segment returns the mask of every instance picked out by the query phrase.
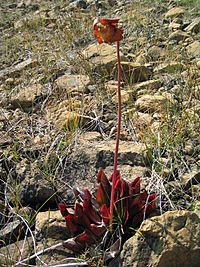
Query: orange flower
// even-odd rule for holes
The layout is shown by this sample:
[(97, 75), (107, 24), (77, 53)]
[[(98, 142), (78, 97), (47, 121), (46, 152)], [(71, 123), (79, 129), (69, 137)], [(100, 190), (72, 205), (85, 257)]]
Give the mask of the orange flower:
[(102, 43), (107, 43), (111, 44), (111, 43), (119, 41), (123, 39), (123, 30), (122, 28), (118, 28), (117, 26), (119, 19), (105, 18), (99, 19), (101, 18), (96, 18), (93, 24), (94, 35), (100, 45)]

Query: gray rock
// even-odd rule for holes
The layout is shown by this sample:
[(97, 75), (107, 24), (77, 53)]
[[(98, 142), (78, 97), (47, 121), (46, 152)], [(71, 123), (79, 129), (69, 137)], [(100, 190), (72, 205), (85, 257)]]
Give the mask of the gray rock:
[(144, 221), (135, 235), (125, 242), (121, 255), (123, 267), (142, 267), (146, 266), (157, 267), (181, 266), (188, 267), (198, 267), (200, 260), (200, 220), (197, 214), (186, 211), (168, 211), (162, 215), (153, 217)]
[[(30, 222), (32, 221), (32, 224), (28, 225), (31, 227), (33, 226), (33, 222), (34, 210), (29, 207), (26, 207), (19, 209), (16, 214), (14, 212), (13, 214), (12, 221), (6, 222), (5, 223), (0, 231), (0, 246), (3, 245), (8, 245), (11, 243), (15, 242), (24, 238), (25, 237), (25, 233), (27, 228), (24, 222), (23, 223), (23, 219)], [(3, 211), (2, 209), (1, 212), (3, 212), (5, 211), (5, 207)], [(6, 215), (5, 213), (5, 215), (3, 214), (5, 217)], [(11, 215), (10, 213), (10, 217), (11, 219)], [(4, 218), (3, 218), (4, 220), (6, 219)]]
[[(78, 142), (65, 162), (65, 177), (61, 178), (61, 180), (57, 179), (56, 183), (56, 187), (61, 194), (65, 197), (71, 199), (70, 192), (71, 190), (62, 185), (68, 184), (72, 187), (78, 187), (82, 190), (86, 188), (90, 189), (90, 190), (97, 186), (95, 177), (99, 169), (101, 168), (105, 169), (107, 167), (113, 166), (114, 158), (115, 145), (115, 141), (111, 140), (105, 141), (92, 141), (88, 140)], [(146, 153), (145, 154), (146, 148), (143, 144), (132, 142), (121, 141), (120, 144), (118, 162), (120, 166), (129, 165), (132, 167), (140, 166), (145, 167), (147, 162)], [(125, 179), (130, 179), (130, 173), (127, 171), (124, 175), (122, 172), (122, 177)]]
[(200, 169), (198, 168), (193, 168), (190, 172), (183, 174), (181, 178), (182, 178), (182, 182), (185, 189), (186, 190), (192, 187), (192, 185), (196, 185), (200, 186)]
[(148, 51), (148, 56), (149, 56), (151, 60), (156, 61), (160, 58), (164, 57), (165, 53), (165, 50), (164, 49), (159, 47), (155, 45), (151, 47), (150, 47)]

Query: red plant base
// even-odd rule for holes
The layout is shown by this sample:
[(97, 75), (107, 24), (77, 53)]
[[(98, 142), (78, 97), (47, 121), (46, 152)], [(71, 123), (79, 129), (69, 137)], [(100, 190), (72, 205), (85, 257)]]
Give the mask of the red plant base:
[[(99, 210), (95, 208), (95, 205), (93, 204), (90, 192), (86, 189), (84, 192), (84, 196), (82, 200), (76, 202), (74, 207), (71, 213), (65, 203), (59, 203), (59, 207), (62, 214), (66, 221), (66, 226), (69, 233), (72, 237), (64, 242), (65, 247), (75, 252), (79, 252), (85, 249), (86, 247), (102, 240), (107, 231), (109, 231), (110, 218), (110, 204), (111, 186), (113, 175), (108, 179), (103, 170), (100, 170), (97, 176), (97, 180), (99, 184), (96, 196), (96, 201), (99, 206)], [(119, 225), (123, 235), (133, 232), (136, 228), (140, 226), (141, 222), (148, 216), (155, 207), (156, 194), (148, 194), (146, 190), (140, 191), (140, 177), (135, 178), (132, 182), (128, 182), (120, 178), (120, 173), (117, 171), (116, 181), (114, 191), (114, 212), (112, 220), (112, 233)]]

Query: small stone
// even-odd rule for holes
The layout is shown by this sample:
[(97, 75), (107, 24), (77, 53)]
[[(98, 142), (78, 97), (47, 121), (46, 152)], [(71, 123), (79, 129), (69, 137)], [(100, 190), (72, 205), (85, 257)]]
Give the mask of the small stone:
[(169, 29), (175, 30), (179, 30), (181, 28), (181, 24), (177, 23), (172, 21), (169, 25)]
[(186, 33), (180, 30), (178, 30), (170, 34), (168, 40), (169, 38), (169, 41), (173, 40), (177, 42), (184, 40), (190, 36)]
[(168, 96), (160, 95), (144, 95), (142, 96), (136, 100), (135, 105), (136, 109), (141, 112), (150, 113), (156, 112), (158, 111), (162, 112), (161, 111), (165, 110), (165, 107), (166, 109), (169, 104), (170, 106), (171, 100)]
[(89, 76), (83, 75), (74, 75), (66, 74), (62, 76), (55, 80), (55, 87), (56, 85), (59, 90), (67, 91), (65, 92), (68, 94), (76, 92), (80, 92), (83, 93), (87, 91), (87, 87), (89, 84), (90, 80)]
[(182, 63), (173, 61), (174, 62), (167, 63), (163, 63), (157, 66), (154, 70), (155, 73), (165, 73), (174, 74), (174, 73), (182, 71), (184, 69), (184, 65)]
[(142, 90), (146, 90), (144, 89), (152, 91), (159, 89), (161, 85), (161, 82), (158, 80), (150, 80), (142, 82), (141, 82), (134, 85), (134, 90), (138, 91)]
[(155, 61), (159, 59), (160, 58), (162, 58), (165, 54), (165, 50), (162, 48), (158, 46), (157, 46), (153, 45), (155, 46), (150, 47), (148, 51), (148, 55), (151, 59)]
[(137, 56), (134, 61), (137, 65), (138, 64), (142, 65), (147, 63), (147, 58), (145, 54), (141, 54)]
[(11, 97), (11, 101), (12, 108), (20, 108), (24, 109), (31, 108), (36, 104), (36, 100), (44, 95), (44, 89), (42, 85), (38, 84), (36, 84), (20, 90), (18, 94), (14, 96)]
[(38, 61), (36, 60), (34, 60), (30, 58), (14, 66), (10, 67), (7, 68), (0, 71), (0, 80), (4, 78), (7, 78), (7, 76), (11, 77), (15, 77), (19, 75), (19, 73), (28, 68), (36, 66), (38, 63)]
[[(104, 43), (100, 45), (95, 44), (89, 45), (82, 53), (86, 60), (87, 59), (88, 60), (91, 68), (96, 72), (103, 74), (110, 74), (117, 61), (116, 50), (117, 49), (113, 47), (114, 46)], [(125, 61), (127, 59), (122, 55), (124, 54), (120, 53), (121, 59)]]
[[(128, 103), (130, 99), (130, 95), (128, 91), (125, 90), (121, 90), (121, 98), (122, 104), (127, 104)], [(117, 104), (118, 102), (118, 96), (116, 95), (115, 94), (112, 98), (112, 102)]]
[(105, 83), (105, 88), (108, 93), (113, 94), (117, 92), (118, 82), (119, 81), (113, 80), (109, 81)]
[(133, 116), (129, 118), (133, 121), (133, 122), (139, 129), (144, 127), (148, 127), (152, 123), (153, 119), (151, 115), (146, 113), (138, 112), (133, 113)]
[(5, 224), (4, 226), (0, 231), (0, 246), (4, 245), (8, 245), (10, 243), (14, 242), (18, 239), (20, 238), (20, 234), (21, 234), (23, 230), (23, 226), (20, 221), (21, 220), (18, 219), (14, 220)]
[(171, 18), (178, 17), (184, 14), (185, 10), (181, 7), (173, 7), (175, 8), (171, 8), (165, 15), (165, 18)]
[(187, 46), (187, 52), (193, 57), (200, 57), (200, 42), (198, 41), (196, 41)]
[[(61, 243), (65, 240), (66, 240), (70, 237), (67, 232), (66, 223), (64, 218), (61, 214), (60, 210), (56, 210), (58, 211), (53, 211), (39, 212), (36, 217), (36, 224), (35, 229), (36, 227), (37, 247), (37, 251), (39, 251), (49, 247), (56, 244)], [(54, 265), (58, 263), (59, 262), (60, 264), (65, 262), (66, 264), (66, 258), (67, 258), (73, 255), (73, 253), (61, 245), (62, 246), (55, 248), (52, 252), (51, 250), (46, 252), (41, 255), (40, 254), (40, 259), (46, 264), (50, 265)], [(41, 266), (41, 261), (37, 260), (36, 261), (36, 266)]]
[(200, 182), (200, 169), (196, 168), (193, 168), (191, 171), (182, 175), (182, 182), (184, 186), (184, 187), (186, 190), (190, 188), (192, 185), (196, 185), (198, 184), (199, 186)]
[(15, 79), (10, 77), (11, 78), (6, 79), (5, 82), (6, 85), (10, 86), (14, 85), (15, 81)]
[[(152, 73), (151, 69), (144, 65), (137, 64), (129, 62), (123, 62), (122, 60), (121, 64), (122, 68), (122, 80), (126, 85), (126, 83), (130, 84), (140, 82), (146, 81), (151, 77)], [(118, 74), (118, 69), (117, 65), (116, 65), (113, 70), (113, 75), (116, 80), (117, 80)]]
[(198, 33), (200, 32), (200, 18), (195, 18), (185, 29), (185, 31), (189, 32), (193, 32), (197, 34)]

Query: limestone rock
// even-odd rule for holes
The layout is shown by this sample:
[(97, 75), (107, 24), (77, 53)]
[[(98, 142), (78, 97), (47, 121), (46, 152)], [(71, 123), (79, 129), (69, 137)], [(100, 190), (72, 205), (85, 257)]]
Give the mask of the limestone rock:
[(200, 57), (200, 42), (198, 41), (196, 41), (187, 46), (187, 52), (193, 57)]
[(82, 115), (84, 110), (83, 110), (81, 101), (72, 98), (71, 100), (67, 100), (63, 101), (56, 106), (56, 104), (47, 114), (47, 119), (51, 121), (55, 127), (55, 128), (60, 130), (62, 129), (73, 130), (80, 126), (82, 126), (89, 120), (83, 116)]
[(70, 237), (67, 235), (67, 231), (65, 225), (65, 220), (63, 216), (61, 214), (60, 210), (56, 210), (58, 211), (51, 211), (39, 212), (36, 217), (35, 226), (35, 232), (38, 240), (45, 238), (51, 238), (57, 240), (65, 240)]
[(55, 86), (57, 86), (59, 90), (65, 90), (67, 94), (69, 94), (77, 92), (83, 93), (86, 92), (88, 84), (89, 84), (90, 80), (90, 79), (88, 76), (84, 75), (71, 75), (67, 74), (65, 75), (64, 75), (55, 80)]
[(8, 245), (10, 243), (15, 242), (18, 238), (19, 240), (20, 235), (22, 231), (23, 227), (19, 219), (16, 219), (6, 224), (0, 231), (0, 245)]
[[(117, 92), (118, 82), (116, 80), (112, 80), (105, 83), (105, 88), (108, 93), (112, 94)], [(121, 86), (122, 89), (123, 85), (123, 83)]]
[(153, 113), (154, 112), (161, 111), (167, 107), (168, 104), (169, 106), (172, 100), (169, 96), (159, 95), (144, 95), (142, 96), (136, 100), (135, 105), (136, 109), (141, 112)]
[(79, 127), (85, 123), (85, 119), (84, 121), (81, 116), (76, 112), (65, 110), (66, 111), (61, 112), (59, 116), (56, 118), (54, 118), (54, 124), (57, 129), (62, 129), (66, 128), (68, 130), (72, 130), (77, 128), (78, 127)]
[(156, 61), (160, 58), (164, 57), (165, 54), (165, 50), (162, 48), (158, 46), (154, 45), (155, 46), (150, 47), (148, 51), (148, 56), (152, 59), (150, 60)]
[(144, 127), (146, 127), (150, 126), (153, 121), (153, 119), (151, 115), (146, 113), (139, 112), (135, 112), (132, 116), (133, 117), (130, 117), (134, 124), (135, 125), (137, 126), (137, 129), (144, 129)]
[(184, 8), (180, 7), (175, 7), (171, 8), (165, 15), (165, 18), (171, 18), (178, 17), (184, 14), (185, 11)]
[(134, 90), (138, 91), (142, 90), (153, 91), (159, 89), (161, 85), (161, 82), (158, 80), (149, 80), (147, 81), (146, 81), (134, 84)]
[[(57, 264), (66, 263), (66, 258), (67, 258), (73, 255), (72, 252), (63, 247), (62, 242), (68, 239), (66, 224), (65, 220), (62, 216), (59, 210), (55, 211), (53, 211), (39, 212), (37, 216), (36, 217), (36, 231), (37, 247), (37, 251), (39, 251), (54, 245), (61, 243), (61, 245), (55, 249), (44, 253), (40, 255), (40, 259), (48, 265), (53, 265)], [(44, 266), (42, 262), (38, 259), (36, 261), (36, 265), (39, 266)]]
[[(20, 204), (24, 206), (28, 206), (36, 208), (46, 202), (51, 203), (55, 201), (55, 194), (54, 196), (55, 191), (50, 181), (38, 166), (38, 162), (36, 161), (30, 163), (27, 159), (23, 159), (18, 163), (16, 167), (16, 173), (18, 178), (19, 176), (17, 187), (16, 186), (16, 182), (13, 178), (8, 179), (8, 183), (10, 188), (16, 188), (18, 196)], [(15, 192), (8, 191), (8, 197), (11, 202), (15, 203)]]
[[(96, 184), (95, 176), (99, 169), (101, 168), (105, 169), (106, 167), (113, 166), (115, 146), (115, 140), (110, 140), (104, 141), (100, 140), (96, 141), (85, 140), (79, 140), (79, 143), (77, 143), (67, 159), (65, 163), (66, 168), (65, 171), (65, 175), (66, 179), (62, 181), (54, 181), (57, 183), (56, 187), (61, 194), (65, 198), (71, 198), (70, 194), (69, 189), (63, 188), (63, 184), (67, 183), (74, 187), (78, 187), (82, 190), (85, 188), (92, 189)], [(119, 151), (118, 162), (120, 166), (125, 165), (129, 165), (133, 167), (139, 166), (144, 167), (148, 165), (145, 145), (137, 143), (130, 141), (121, 141), (120, 144)], [(130, 179), (130, 177), (126, 177), (126, 175), (122, 175), (124, 179)]]
[[(151, 69), (147, 67), (147, 66), (129, 62), (123, 62), (122, 60), (121, 64), (122, 68), (122, 81), (129, 84), (134, 83), (146, 81), (151, 77), (152, 73)], [(117, 80), (118, 75), (118, 71), (117, 64), (113, 70), (113, 75), (116, 80)]]
[[(108, 44), (104, 43), (100, 45), (96, 44), (89, 45), (83, 52), (83, 55), (90, 63), (91, 68), (96, 72), (103, 74), (110, 74), (117, 61), (116, 48)], [(125, 60), (124, 61), (127, 59), (122, 55), (124, 54), (120, 54), (121, 56), (121, 60)]]
[[(89, 45), (83, 52), (83, 56), (89, 61), (90, 65), (91, 68), (96, 72), (103, 74), (110, 74), (117, 61), (116, 48), (111, 45), (103, 43), (103, 44), (100, 45), (96, 44)], [(126, 58), (121, 52), (120, 54), (121, 60), (126, 60)]]
[(194, 213), (187, 211), (168, 211), (162, 215), (153, 217), (144, 221), (143, 222), (138, 231), (134, 236), (125, 242), (121, 255), (123, 267), (141, 267), (145, 266), (160, 267), (178, 266), (189, 267), (198, 267), (200, 260), (200, 226), (199, 228), (200, 221), (199, 217)]
[(18, 63), (18, 64), (8, 68), (4, 69), (0, 71), (0, 80), (2, 79), (6, 79), (8, 77), (16, 77), (20, 74), (19, 73), (28, 68), (30, 68), (35, 66), (39, 63), (38, 62), (37, 60), (34, 60), (30, 58), (26, 60), (21, 62), (22, 63)]
[(192, 187), (192, 185), (196, 185), (200, 186), (200, 169), (196, 168), (193, 168), (190, 172), (183, 174), (181, 178), (182, 178), (182, 182), (184, 187), (186, 190)]
[(169, 24), (169, 29), (174, 30), (180, 30), (181, 26), (181, 24), (173, 21)]
[(182, 71), (184, 69), (184, 65), (182, 63), (173, 61), (168, 63), (163, 63), (159, 65), (156, 68), (155, 66), (154, 72), (157, 73), (165, 73), (174, 74), (174, 73)]
[[(12, 266), (16, 266), (15, 264), (19, 261), (27, 258), (33, 254), (34, 253), (33, 246), (33, 242), (31, 237), (29, 237), (24, 240), (19, 240), (16, 242), (0, 248), (0, 254), (1, 256), (0, 263), (2, 267)], [(34, 261), (32, 260), (28, 260), (27, 259), (26, 264), (30, 265), (34, 264)], [(21, 264), (17, 266), (23, 266), (23, 264)]]
[[(121, 90), (121, 98), (122, 104), (127, 104), (130, 100), (130, 96), (129, 92), (125, 90)], [(118, 102), (118, 96), (116, 95), (115, 94), (112, 98), (112, 102), (117, 104)]]
[(185, 31), (189, 32), (193, 32), (197, 34), (198, 33), (200, 32), (200, 18), (195, 18), (185, 29)]
[(20, 90), (19, 93), (11, 97), (11, 104), (12, 108), (21, 108), (27, 110), (25, 109), (31, 108), (35, 105), (37, 100), (44, 96), (44, 90), (43, 86), (39, 84), (35, 84), (35, 85), (30, 86)]
[(185, 32), (180, 30), (176, 30), (176, 31), (170, 34), (168, 40), (169, 38), (169, 41), (173, 40), (177, 42), (184, 40), (186, 40), (184, 39), (191, 37)]

